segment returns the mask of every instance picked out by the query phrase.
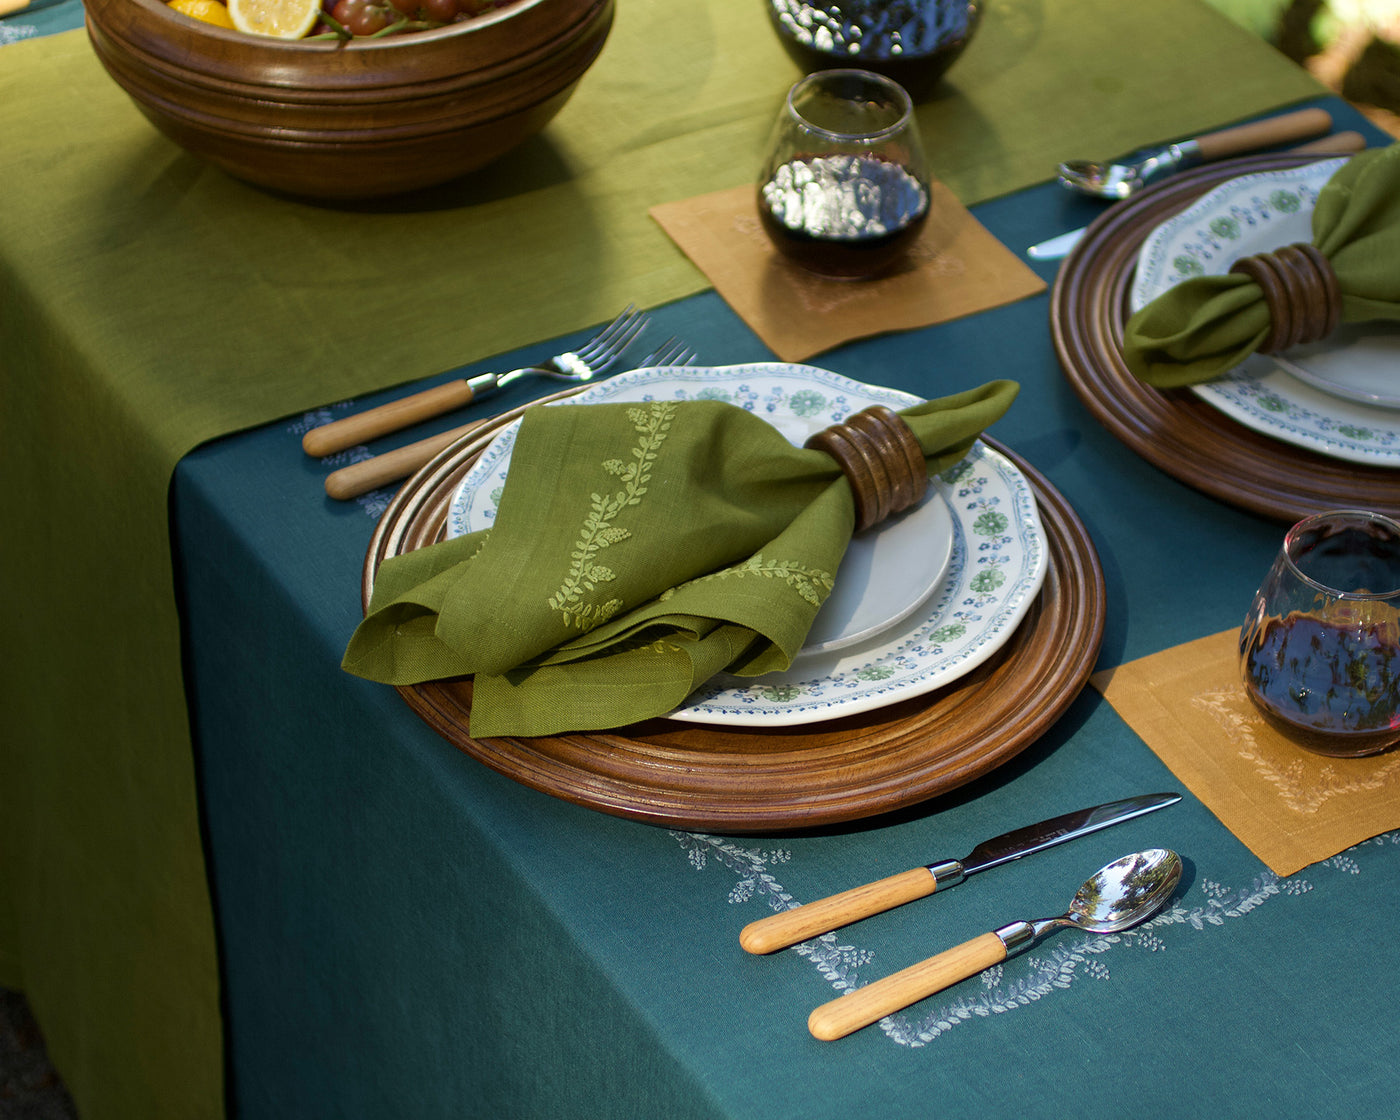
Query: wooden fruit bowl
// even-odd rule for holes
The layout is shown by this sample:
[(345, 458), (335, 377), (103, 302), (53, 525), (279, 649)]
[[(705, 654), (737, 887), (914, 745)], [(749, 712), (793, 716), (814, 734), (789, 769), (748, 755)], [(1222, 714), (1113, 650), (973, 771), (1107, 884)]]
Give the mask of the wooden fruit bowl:
[(328, 199), (371, 198), (438, 184), (484, 166), (541, 130), (559, 110), (602, 48), (612, 24), (614, 0), (518, 0), (489, 13), (437, 29), (344, 43), (277, 40), (203, 24), (169, 9), (161, 0), (86, 0), (88, 34), (101, 63), (155, 126), (182, 147), (248, 182), (299, 196)]

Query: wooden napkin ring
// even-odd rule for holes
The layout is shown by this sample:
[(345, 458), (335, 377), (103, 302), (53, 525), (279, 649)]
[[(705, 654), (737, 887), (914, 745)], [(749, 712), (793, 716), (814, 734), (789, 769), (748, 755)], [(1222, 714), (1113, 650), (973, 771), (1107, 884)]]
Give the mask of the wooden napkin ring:
[(885, 406), (875, 405), (811, 436), (804, 446), (825, 452), (835, 459), (849, 480), (855, 500), (856, 531), (863, 530), (917, 503), (926, 493), (928, 482), (927, 465), (917, 438), (902, 417)]
[(1341, 321), (1341, 292), (1335, 273), (1329, 261), (1314, 245), (1298, 243), (1274, 251), (1240, 259), (1231, 267), (1231, 272), (1244, 274), (1259, 285), (1270, 314), (1270, 330), (1258, 351), (1267, 354), (1277, 353), (1296, 345), (1318, 341), (1334, 332)]

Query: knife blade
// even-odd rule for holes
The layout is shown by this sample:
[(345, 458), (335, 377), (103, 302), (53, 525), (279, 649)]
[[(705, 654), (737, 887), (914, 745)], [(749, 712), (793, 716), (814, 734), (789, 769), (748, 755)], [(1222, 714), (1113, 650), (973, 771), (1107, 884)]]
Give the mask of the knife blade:
[(1031, 246), (1027, 250), (1027, 254), (1030, 258), (1038, 260), (1056, 260), (1067, 256), (1087, 231), (1088, 226), (1083, 226)]
[(981, 843), (960, 860), (944, 860), (919, 867), (748, 923), (740, 933), (741, 947), (753, 954), (770, 953), (961, 883), (967, 876), (1161, 809), (1181, 800), (1177, 793), (1161, 793), (1134, 797), (1072, 812), (1011, 831)]

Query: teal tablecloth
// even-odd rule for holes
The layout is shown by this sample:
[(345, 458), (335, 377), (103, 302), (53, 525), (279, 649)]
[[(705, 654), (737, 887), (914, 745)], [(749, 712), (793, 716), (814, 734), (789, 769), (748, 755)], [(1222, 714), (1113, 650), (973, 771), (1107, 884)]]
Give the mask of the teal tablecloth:
[[(780, 94), (795, 75), (752, 5), (672, 5), (666, 0), (627, 0), (604, 55), (545, 138), (470, 182), (396, 206), (335, 210), (270, 198), (206, 168), (157, 135), (99, 68), (79, 31), (0, 47), (0, 100), (8, 111), (0, 137), (0, 468), (13, 506), (0, 554), (5, 644), (14, 656), (0, 690), (0, 980), (25, 987), (85, 1118), (214, 1116), (221, 1111), (221, 1007), (243, 999), (221, 983), (220, 960), (206, 872), (219, 879), (220, 848), (199, 812), (200, 770), (191, 754), (181, 672), (182, 644), (167, 533), (167, 484), (180, 457), (211, 438), (602, 322), (629, 298), (655, 304), (701, 291), (705, 283), (644, 213), (648, 205), (744, 181)], [(1193, 0), (1140, 7), (1052, 0), (994, 5), (944, 95), (920, 111), (935, 168), (969, 202), (1043, 180), (1055, 158), (1188, 134), (1316, 94), (1314, 82)], [(354, 916), (264, 894), (254, 908), (313, 907), (324, 930), (354, 927)], [(344, 580), (327, 572), (313, 578), (312, 602), (342, 602)], [(292, 456), (305, 497), (319, 493), (320, 469)], [(256, 636), (270, 658), (300, 640), (273, 632)], [(276, 827), (256, 836), (270, 860), (284, 856)], [(272, 709), (257, 687), (240, 695), (247, 712)], [(248, 575), (294, 578), (274, 558)], [(520, 235), (499, 252), (487, 247), (502, 230)], [(1118, 46), (1142, 37), (1154, 46), (1136, 54)], [(302, 1037), (290, 1052), (313, 1052), (320, 1042)], [(657, 35), (676, 48), (648, 53)], [(359, 1070), (373, 1065), (336, 1047)]]
[[(979, 875), (951, 890), (806, 946), (759, 959), (739, 949), (738, 930), (786, 896), (800, 901), (940, 858), (961, 857), (983, 838), (1059, 811), (1181, 784), (1094, 691), (1085, 692), (1044, 739), (995, 773), (913, 812), (802, 835), (720, 836), (649, 827), (567, 804), (507, 781), (439, 739), (390, 689), (345, 678), (334, 662), (358, 617), (359, 561), (387, 492), (336, 505), (316, 489), (327, 468), (297, 457), (298, 439), (317, 412), (201, 448), (180, 464), (173, 489), (179, 571), (185, 596), (199, 759), (224, 966), (233, 1097), (243, 1117), (646, 1117), (775, 1120), (900, 1116), (1052, 1117), (1114, 1101), (1140, 1116), (1391, 1118), (1400, 1084), (1385, 1023), (1400, 992), (1400, 952), (1378, 931), (1400, 886), (1400, 835), (1386, 834), (1284, 880), (1272, 874), (1191, 795), (1167, 811)], [(931, 396), (1014, 370), (1024, 393), (992, 433), (1045, 472), (1086, 523), (1105, 569), (1109, 608), (1101, 663), (1115, 664), (1237, 624), (1284, 528), (1207, 498), (1144, 464), (1091, 419), (1059, 370), (1045, 325), (1048, 295), (962, 321), (844, 347), (817, 360), (827, 369)], [(989, 972), (837, 1044), (812, 1040), (804, 1019), (843, 984), (873, 979), (997, 925), (1061, 913), (1081, 879), (1122, 853), (1154, 844), (1177, 848), (1188, 862), (1182, 890), (1163, 919), (1140, 933), (1099, 938), (1066, 930)], [(767, 359), (766, 349), (713, 293), (658, 308), (658, 329), (688, 338), (711, 365)], [(1022, 247), (1085, 220), (1093, 209), (1046, 186), (975, 209), (1003, 242)], [(1208, 542), (1215, 562), (1203, 569), (1175, 547), (1182, 541)]]

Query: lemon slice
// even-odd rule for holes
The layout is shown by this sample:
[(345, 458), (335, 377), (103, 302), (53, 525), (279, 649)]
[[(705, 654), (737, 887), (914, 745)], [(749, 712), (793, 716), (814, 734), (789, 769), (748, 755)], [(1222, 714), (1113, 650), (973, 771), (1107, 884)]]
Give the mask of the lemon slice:
[(234, 27), (243, 32), (285, 39), (299, 39), (306, 36), (316, 24), (321, 12), (321, 0), (229, 0), (228, 11)]
[(169, 0), (169, 7), (187, 16), (210, 24), (233, 29), (234, 25), (225, 5), (217, 0)]

